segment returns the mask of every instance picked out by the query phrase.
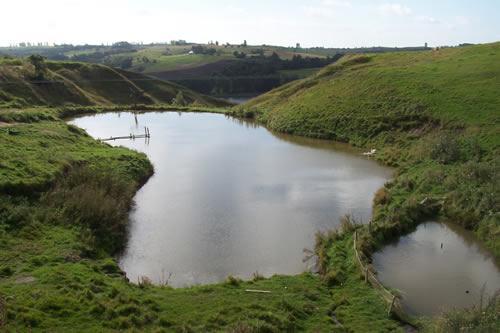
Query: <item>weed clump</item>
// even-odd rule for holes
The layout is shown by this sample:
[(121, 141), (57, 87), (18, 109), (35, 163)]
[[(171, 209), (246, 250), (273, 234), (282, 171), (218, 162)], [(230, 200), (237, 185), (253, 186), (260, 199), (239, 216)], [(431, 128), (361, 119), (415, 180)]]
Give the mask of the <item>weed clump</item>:
[(102, 249), (109, 253), (115, 253), (123, 247), (128, 223), (128, 213), (132, 204), (132, 200), (135, 190), (135, 184), (114, 174), (110, 171), (101, 171), (82, 166), (70, 170), (42, 200), (52, 208), (48, 213), (48, 217), (62, 223), (70, 223), (89, 231), (87, 241), (95, 249)]
[(0, 267), (0, 278), (4, 278), (12, 276), (14, 274), (14, 270), (11, 267), (7, 266), (3, 266), (5, 267)]
[(226, 279), (226, 284), (236, 287), (240, 285), (242, 281), (242, 280), (238, 278), (231, 275), (229, 275)]
[(449, 164), (457, 161), (460, 157), (460, 149), (458, 139), (450, 134), (446, 134), (440, 136), (434, 144), (431, 150), (431, 158), (441, 163), (445, 164)]

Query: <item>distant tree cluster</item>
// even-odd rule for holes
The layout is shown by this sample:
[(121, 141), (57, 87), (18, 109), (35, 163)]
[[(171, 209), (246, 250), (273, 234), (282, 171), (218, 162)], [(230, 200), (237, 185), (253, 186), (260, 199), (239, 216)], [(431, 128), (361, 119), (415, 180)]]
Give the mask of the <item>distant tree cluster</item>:
[(289, 70), (293, 69), (314, 68), (323, 67), (334, 62), (339, 59), (343, 55), (339, 54), (333, 56), (329, 56), (325, 58), (311, 57), (303, 57), (300, 55), (294, 55), (291, 60), (281, 60), (281, 69)]
[(186, 40), (173, 40), (169, 43), (172, 45), (178, 45), (176, 46), (180, 45), (183, 46), (181, 45), (186, 45), (188, 44)]
[(125, 51), (135, 50), (135, 46), (125, 41), (120, 41), (122, 42), (117, 42), (113, 44), (112, 45), (112, 49), (118, 50)]
[(233, 54), (236, 58), (241, 59), (247, 58), (245, 57), (247, 56), (246, 53), (242, 52), (234, 51)]
[(195, 45), (191, 47), (194, 54), (213, 55), (214, 55), (218, 52), (217, 51), (215, 48), (211, 48), (200, 45)]
[[(249, 74), (266, 74), (273, 73), (280, 70), (288, 70), (310, 68), (316, 68), (323, 67), (334, 62), (340, 58), (340, 54), (323, 58), (315, 57), (303, 57), (300, 55), (294, 55), (292, 59), (282, 60), (276, 52), (273, 52), (270, 56), (266, 57), (263, 49), (255, 49), (250, 52), (252, 56), (243, 64), (233, 64), (231, 68), (227, 68), (229, 72), (238, 72), (240, 76), (242, 73)], [(241, 59), (247, 58), (247, 54), (243, 52), (234, 51), (233, 54), (236, 58)]]

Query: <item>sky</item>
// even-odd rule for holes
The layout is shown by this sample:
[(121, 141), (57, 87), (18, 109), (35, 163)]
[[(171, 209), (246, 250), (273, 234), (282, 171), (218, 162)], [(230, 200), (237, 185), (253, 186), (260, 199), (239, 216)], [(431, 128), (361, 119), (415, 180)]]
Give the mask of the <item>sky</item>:
[(2, 1), (0, 8), (0, 45), (7, 46), (21, 42), (36, 42), (84, 44), (106, 44), (118, 41), (141, 42), (162, 42), (179, 39), (202, 43), (212, 41), (240, 43), (244, 40), (253, 45), (264, 44), (290, 46), (300, 43), (303, 47), (420, 46), (427, 42), (431, 46), (500, 41), (500, 0), (308, 0), (232, 0), (43, 0), (13, 1)]

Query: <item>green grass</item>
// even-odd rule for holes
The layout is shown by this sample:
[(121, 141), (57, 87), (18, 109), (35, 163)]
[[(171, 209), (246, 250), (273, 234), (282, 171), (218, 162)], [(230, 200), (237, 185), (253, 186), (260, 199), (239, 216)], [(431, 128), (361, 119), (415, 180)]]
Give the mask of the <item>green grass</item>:
[(500, 103), (500, 43), (469, 47), (444, 49), (433, 51), (349, 56), (306, 79), (283, 86), (233, 109), (233, 115), (253, 116), (270, 128), (277, 131), (349, 142), (368, 149), (377, 148), (376, 158), (386, 164), (398, 167), (396, 178), (386, 185), (387, 199), (376, 205), (374, 217), (377, 227), (363, 247), (368, 256), (388, 239), (409, 231), (423, 219), (443, 217), (475, 231), (486, 243), (496, 256), (500, 256), (500, 230), (498, 160), (500, 133), (498, 126)]
[[(399, 323), (386, 315), (386, 305), (373, 289), (365, 284), (353, 260), (352, 238), (348, 232), (319, 237), (316, 248), (321, 270), (320, 276), (306, 274), (290, 277), (281, 276), (244, 282), (234, 279), (222, 284), (181, 289), (127, 283), (111, 256), (113, 249), (106, 240), (97, 241), (107, 219), (99, 219), (100, 214), (112, 214), (110, 210), (100, 212), (86, 207), (83, 193), (99, 192), (95, 186), (70, 191), (73, 184), (57, 181), (80, 166), (101, 172), (112, 170), (136, 189), (151, 169), (144, 155), (98, 143), (79, 130), (63, 123), (59, 117), (121, 109), (111, 102), (109, 105), (2, 111), (0, 133), (1, 174), (0, 223), (0, 304), (6, 304), (0, 318), (8, 318), (3, 328), (9, 331), (107, 331), (126, 330), (149, 331), (228, 331), (232, 332), (333, 331), (377, 332), (402, 330)], [(429, 52), (352, 56), (322, 70), (312, 77), (286, 85), (233, 110), (197, 108), (186, 110), (228, 113), (241, 116), (251, 116), (277, 131), (350, 142), (355, 145), (378, 149), (376, 159), (398, 168), (395, 179), (376, 195), (373, 228), (359, 227), (358, 246), (366, 257), (390, 239), (410, 230), (423, 219), (445, 217), (474, 230), (499, 257), (500, 229), (498, 206), (498, 145), (499, 141), (498, 118), (500, 76), (499, 43)], [(472, 311), (466, 324), (480, 329), (496, 318), (489, 309), (484, 315)], [(71, 200), (50, 200), (56, 193), (71, 193)], [(85, 212), (86, 219), (72, 218), (75, 207)], [(108, 205), (112, 200), (112, 191), (103, 191), (102, 200)], [(270, 290), (270, 294), (251, 294), (244, 289)], [(446, 327), (438, 322), (429, 326), (430, 330)], [(345, 327), (336, 327), (333, 316)], [(132, 108), (143, 107), (135, 99)]]
[(152, 73), (173, 70), (181, 69), (192, 68), (215, 62), (222, 60), (235, 58), (229, 55), (225, 56), (215, 56), (196, 54), (188, 55), (190, 54), (181, 54), (179, 55), (175, 55), (165, 56), (163, 55), (153, 58), (158, 62), (145, 64), (141, 63), (133, 65), (137, 66), (142, 66), (145, 68), (143, 72), (146, 73)]
[[(124, 220), (133, 191), (123, 190), (127, 186), (137, 188), (151, 172), (151, 166), (143, 154), (97, 142), (80, 130), (63, 122), (59, 117), (64, 110), (32, 109), (11, 111), (9, 126), (0, 127), (0, 150), (2, 165), (0, 177), (0, 297), (0, 318), (7, 318), (0, 328), (7, 331), (96, 332), (124, 330), (143, 331), (190, 331), (195, 332), (218, 331), (238, 332), (327, 331), (391, 331), (399, 328), (399, 324), (386, 316), (382, 300), (359, 278), (351, 266), (352, 276), (347, 284), (329, 285), (319, 276), (306, 273), (295, 276), (278, 276), (246, 282), (235, 279), (220, 284), (177, 289), (128, 283), (112, 256), (116, 248), (116, 242), (124, 242)], [(82, 112), (99, 112), (103, 109), (81, 107), (70, 109), (73, 115)], [(337, 244), (347, 252), (353, 244), (347, 242)], [(269, 294), (250, 293), (246, 289), (268, 290)], [(333, 312), (344, 328), (339, 328), (332, 318)], [(25, 111), (30, 115), (25, 117), (18, 116)]]
[(7, 193), (29, 193), (36, 189), (45, 189), (58, 178), (68, 168), (73, 164), (84, 163), (92, 163), (98, 166), (111, 164), (111, 167), (118, 170), (125, 169), (129, 172), (134, 172), (133, 176), (138, 178), (145, 177), (142, 169), (149, 164), (145, 156), (123, 148), (111, 149), (107, 144), (99, 143), (76, 127), (57, 121), (48, 122), (44, 121), (38, 123), (24, 124), (0, 128), (0, 140), (2, 144), (0, 148), (0, 158), (2, 167), (0, 171), (0, 191)]
[(317, 72), (321, 70), (321, 68), (303, 68), (305, 69), (287, 70), (280, 70), (279, 73), (280, 74), (284, 76), (302, 78), (302, 79), (317, 73)]
[[(109, 258), (90, 259), (82, 256), (81, 248), (85, 246), (78, 230), (55, 225), (29, 225), (13, 236), (4, 234), (0, 239), (0, 248), (3, 254), (0, 266), (12, 268), (13, 272), (0, 280), (0, 293), (7, 303), (7, 331), (24, 331), (29, 327), (35, 331), (84, 331), (100, 332), (121, 329), (183, 331), (236, 331), (245, 328), (249, 331), (279, 332), (293, 330), (297, 331), (344, 332), (331, 321), (333, 313), (348, 331), (365, 332), (400, 331), (398, 322), (387, 318), (384, 305), (374, 291), (359, 278), (353, 278), (341, 286), (328, 287), (319, 277), (308, 274), (293, 276), (280, 276), (252, 281), (173, 289), (167, 287), (141, 286), (128, 283), (122, 276), (115, 262)], [(246, 288), (271, 291), (269, 295), (246, 292)]]

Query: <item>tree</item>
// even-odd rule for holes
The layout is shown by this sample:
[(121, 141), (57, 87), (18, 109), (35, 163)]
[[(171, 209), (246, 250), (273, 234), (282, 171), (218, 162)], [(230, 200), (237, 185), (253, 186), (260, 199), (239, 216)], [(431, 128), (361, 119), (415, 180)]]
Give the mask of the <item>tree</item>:
[(247, 42), (248, 41), (244, 40), (243, 45), (243, 47), (247, 47)]
[(35, 71), (35, 76), (34, 78), (38, 80), (42, 80), (45, 78), (46, 70), (46, 65), (45, 60), (46, 58), (42, 56), (37, 54), (37, 55), (33, 54), (28, 58), (30, 62), (34, 67)]

